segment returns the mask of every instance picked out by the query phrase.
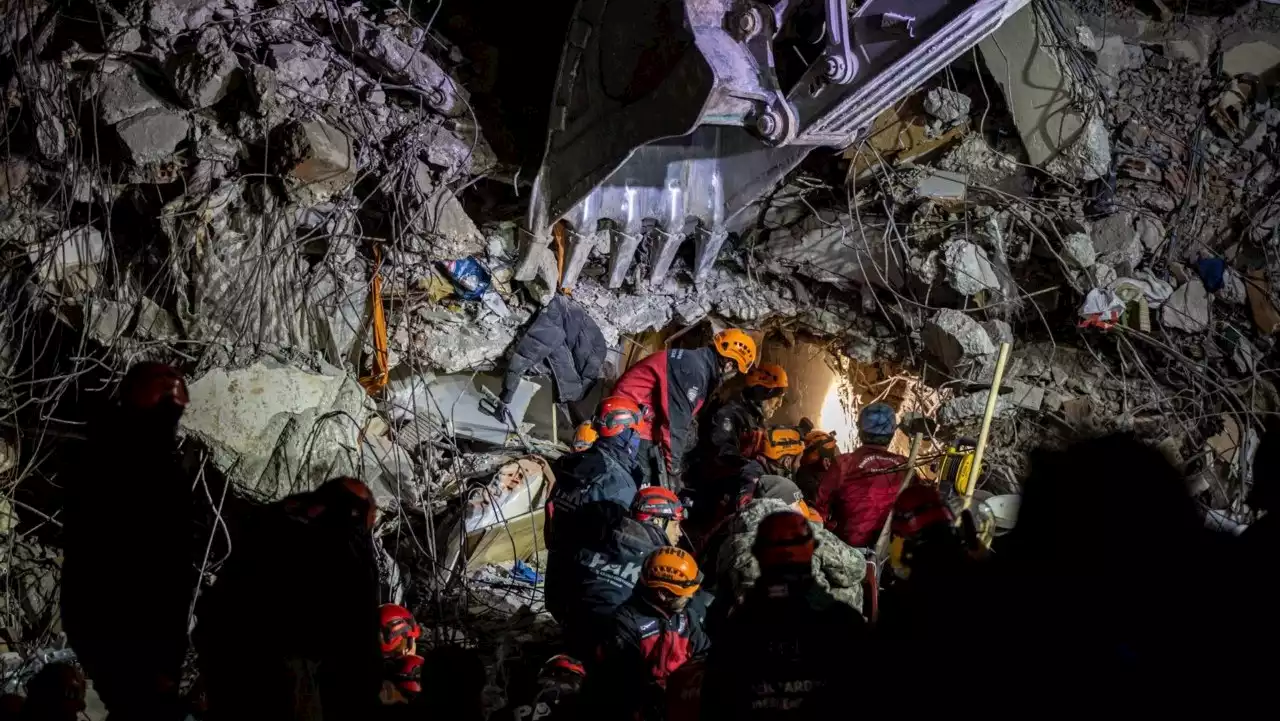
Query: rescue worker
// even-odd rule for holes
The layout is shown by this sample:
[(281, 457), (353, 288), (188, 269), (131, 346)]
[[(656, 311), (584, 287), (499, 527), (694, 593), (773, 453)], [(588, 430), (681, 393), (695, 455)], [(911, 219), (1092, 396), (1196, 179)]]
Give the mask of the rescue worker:
[(584, 666), (571, 656), (561, 654), (552, 657), (544, 664), (531, 685), (512, 694), (513, 702), (490, 717), (495, 721), (587, 721), (580, 707), (580, 696), (586, 675)]
[(833, 466), (840, 453), (836, 440), (832, 434), (823, 431), (809, 430), (804, 437), (805, 449), (793, 478), (809, 503), (814, 503), (822, 476)]
[[(573, 549), (578, 546), (563, 543), (556, 539), (558, 529), (566, 528), (580, 518), (596, 515), (616, 517), (627, 512), (641, 483), (639, 448), (647, 425), (640, 407), (631, 398), (612, 396), (603, 400), (594, 423), (598, 438), (588, 450), (562, 457), (555, 470), (556, 482), (546, 506), (545, 538), (549, 550)], [(598, 521), (584, 521), (589, 528), (598, 525)], [(609, 505), (618, 506), (615, 510), (608, 510)]]
[(788, 477), (792, 476), (798, 467), (805, 448), (800, 432), (794, 428), (782, 426), (776, 426), (768, 429), (757, 431), (743, 439), (742, 453), (756, 462), (766, 474)]
[(669, 490), (653, 485), (639, 490), (628, 516), (610, 520), (593, 517), (598, 522), (591, 533), (581, 525), (582, 535), (570, 539), (574, 549), (559, 550), (548, 559), (545, 588), (547, 608), (563, 628), (570, 653), (589, 658), (602, 634), (609, 631), (616, 611), (632, 594), (645, 559), (654, 549), (679, 543), (684, 512), (680, 500)]
[(389, 663), (387, 668), (389, 672), (384, 682), (381, 698), (384, 705), (390, 706), (411, 704), (422, 691), (422, 667), (425, 661), (422, 657), (411, 654), (407, 654), (395, 658)]
[(762, 574), (740, 604), (730, 611), (707, 659), (702, 696), (703, 719), (830, 719), (847, 717), (850, 703), (863, 690), (849, 685), (860, 675), (855, 659), (868, 657), (859, 650), (865, 639), (865, 624), (857, 611), (838, 601), (818, 586), (810, 567), (817, 545), (813, 530), (801, 514), (788, 510), (773, 513), (761, 521), (752, 550)]
[(400, 658), (417, 653), (416, 642), (421, 637), (422, 629), (407, 608), (394, 604), (383, 604), (380, 608), (380, 639), (381, 649), (384, 659)]
[(854, 547), (866, 547), (873, 544), (890, 513), (905, 471), (905, 457), (889, 452), (887, 448), (897, 428), (896, 415), (892, 407), (884, 403), (877, 402), (864, 407), (859, 415), (859, 436), (862, 444), (851, 453), (840, 455), (821, 478), (814, 505), (819, 514), (826, 519), (826, 526), (845, 542)]
[[(191, 598), (200, 581), (193, 562), (194, 516), (190, 481), (183, 472), (178, 451), (178, 423), (189, 401), (183, 374), (165, 364), (146, 362), (133, 365), (120, 384), (118, 400), (92, 420), (88, 429), (88, 447), (74, 457), (68, 474), (61, 601), (62, 620), (69, 642), (109, 712), (122, 718), (180, 718), (185, 709), (179, 694), (182, 665), (187, 653)], [(130, 663), (120, 663), (121, 648), (129, 649)], [(128, 483), (114, 483), (112, 479), (128, 479)]]
[[(678, 491), (681, 466), (685, 454), (691, 450), (697, 439), (691, 437), (695, 419), (706, 400), (721, 383), (737, 373), (747, 373), (757, 358), (756, 344), (748, 334), (738, 329), (727, 329), (715, 334), (711, 348), (689, 349), (670, 349), (652, 354), (625, 371), (612, 391), (650, 409), (653, 414), (652, 423), (642, 431), (640, 454), (646, 484), (654, 484), (652, 465), (657, 467), (659, 485), (665, 475), (668, 484)], [(664, 463), (649, 463), (655, 445), (659, 448)]]
[(776, 427), (749, 432), (740, 439), (740, 452), (735, 458), (743, 463), (736, 472), (728, 475), (706, 477), (700, 484), (694, 506), (701, 506), (703, 510), (691, 525), (690, 534), (693, 545), (704, 560), (703, 550), (733, 514), (759, 494), (757, 488), (762, 479), (770, 476), (786, 478), (794, 471), (804, 449), (800, 434), (795, 428)]
[(614, 619), (613, 631), (598, 653), (598, 673), (593, 673), (591, 697), (603, 719), (659, 718), (666, 701), (666, 684), (669, 677), (685, 663), (707, 651), (709, 643), (700, 618), (687, 608), (701, 585), (702, 577), (692, 556), (680, 548), (664, 547), (652, 552), (644, 563), (639, 583), (630, 599), (618, 609)]
[(72, 663), (50, 663), (41, 668), (26, 685), (27, 696), (19, 717), (24, 721), (77, 721), (86, 707), (87, 684), (83, 673)]
[(594, 426), (592, 421), (585, 421), (578, 426), (575, 432), (572, 444), (572, 448), (573, 452), (578, 453), (584, 452), (592, 447), (598, 438), (599, 435)]
[(766, 422), (782, 404), (788, 385), (788, 378), (785, 370), (780, 366), (773, 364), (762, 364), (752, 368), (747, 375), (741, 395), (710, 411), (708, 422), (701, 426), (699, 447), (712, 457), (723, 458), (741, 455), (740, 438), (756, 431), (764, 430)]
[[(232, 526), (232, 554), (218, 574), (217, 582), (202, 593), (194, 635), (209, 704), (207, 719), (292, 718), (313, 714), (339, 719), (368, 718), (377, 711), (383, 673), (379, 636), (379, 584), (372, 532), (377, 510), (369, 488), (354, 478), (336, 478), (317, 488), (256, 509)], [(310, 684), (311, 694), (297, 691)]]
[(379, 639), (383, 660), (383, 677), (380, 697), (384, 705), (398, 705), (407, 704), (421, 691), (420, 678), (421, 657), (417, 656), (417, 642), (421, 635), (421, 628), (407, 608), (394, 604), (383, 604), (379, 609), (380, 621)]

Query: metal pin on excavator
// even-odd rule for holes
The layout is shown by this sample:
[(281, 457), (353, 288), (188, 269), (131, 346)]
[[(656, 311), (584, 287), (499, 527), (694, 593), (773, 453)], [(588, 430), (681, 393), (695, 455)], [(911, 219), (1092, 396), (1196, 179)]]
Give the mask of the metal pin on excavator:
[[(609, 252), (607, 284), (616, 289), (626, 280), (641, 242), (648, 239), (649, 284), (661, 284), (686, 239), (695, 241), (694, 280), (705, 278), (729, 233), (746, 228), (752, 214), (744, 212), (817, 147), (846, 148), (862, 138), (876, 116), (975, 45), (1031, 0), (652, 0), (578, 0), (567, 34), (554, 93), (545, 155), (534, 186), (527, 223), (531, 235), (516, 275), (519, 281), (544, 280), (549, 288), (571, 288), (594, 248)], [(564, 220), (570, 244), (561, 268), (549, 244), (552, 225)]]

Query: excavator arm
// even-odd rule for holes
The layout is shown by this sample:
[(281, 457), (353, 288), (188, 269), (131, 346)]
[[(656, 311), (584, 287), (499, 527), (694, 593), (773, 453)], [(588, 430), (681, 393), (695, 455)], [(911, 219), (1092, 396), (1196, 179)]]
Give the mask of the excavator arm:
[[(815, 147), (845, 148), (860, 140), (876, 116), (976, 44), (1031, 0), (608, 0), (579, 0), (569, 27), (554, 92), (546, 150), (534, 187), (527, 224), (532, 237), (516, 276), (521, 280), (558, 275), (560, 287), (571, 287), (594, 248), (609, 253), (607, 285), (619, 288), (627, 277), (642, 239), (651, 239), (648, 283), (661, 284), (684, 241), (695, 242), (693, 277), (700, 281), (712, 266), (726, 238), (746, 222), (746, 209), (783, 179)], [(569, 241), (561, 272), (547, 244), (552, 224), (565, 220)]]

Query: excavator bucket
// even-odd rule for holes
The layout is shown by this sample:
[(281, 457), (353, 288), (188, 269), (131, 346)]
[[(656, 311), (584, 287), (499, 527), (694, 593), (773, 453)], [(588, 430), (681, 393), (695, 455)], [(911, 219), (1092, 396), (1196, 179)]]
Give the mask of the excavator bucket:
[[(860, 140), (875, 117), (984, 38), (1031, 0), (779, 0), (766, 2), (734, 0), (579, 0), (569, 27), (556, 83), (545, 154), (535, 184), (527, 224), (533, 237), (516, 275), (522, 281), (542, 275), (553, 285), (570, 288), (595, 248), (609, 255), (607, 284), (616, 289), (626, 280), (642, 242), (649, 241), (647, 282), (660, 285), (685, 241), (695, 242), (693, 277), (700, 281), (712, 266), (728, 234), (747, 223), (747, 208), (784, 178), (814, 147), (845, 148)], [(563, 219), (569, 240), (559, 260), (549, 248), (550, 226)]]

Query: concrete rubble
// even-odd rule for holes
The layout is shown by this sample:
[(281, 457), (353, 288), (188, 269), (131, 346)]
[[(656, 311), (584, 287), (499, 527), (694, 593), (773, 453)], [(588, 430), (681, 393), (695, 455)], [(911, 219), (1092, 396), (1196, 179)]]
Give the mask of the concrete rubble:
[[(50, 333), (59, 334), (59, 379), (151, 358), (181, 365), (192, 390), (183, 434), (245, 497), (275, 499), (343, 473), (364, 478), (392, 528), (456, 508), (528, 453), (520, 434), (544, 451), (553, 447), (538, 381), (525, 381), (513, 429), (480, 410), (485, 386), (559, 279), (602, 330), (614, 361), (646, 333), (726, 326), (817, 336), (843, 360), (888, 368), (941, 390), (936, 415), (949, 432), (973, 434), (985, 409), (1000, 343), (1013, 348), (996, 407), (991, 463), (1014, 474), (1030, 446), (1067, 432), (1127, 429), (1193, 458), (1224, 432), (1196, 420), (1229, 412), (1247, 426), (1280, 407), (1268, 365), (1280, 327), (1280, 113), (1280, 7), (1261, 5), (1232, 16), (1098, 14), (1099, 2), (1031, 2), (978, 48), (877, 121), (867, 142), (823, 162), (807, 162), (764, 199), (748, 228), (725, 238), (713, 266), (695, 269), (690, 247), (668, 258), (657, 235), (625, 240), (607, 232), (566, 241), (563, 277), (553, 253), (542, 260), (551, 284), (515, 278), (526, 236), (518, 225), (529, 186), (485, 141), (506, 131), (473, 119), (465, 73), (475, 58), (414, 15), (333, 1), (157, 0), (121, 4), (98, 0), (104, 37), (89, 42), (54, 21), (43, 53), (31, 53), (27, 22), (0, 27), (0, 52), (11, 65), (12, 155), (0, 163), (0, 241), (14, 251), (0, 285), (7, 312), (0, 316), (0, 404), (10, 413), (41, 411), (57, 387), (19, 387), (12, 366)], [(46, 590), (55, 550), (29, 548), (15, 593), (24, 616), (49, 618), (31, 590)], [(537, 605), (536, 582), (514, 581), (517, 567), (503, 559), (468, 569), (469, 575), (518, 589), (494, 597), (502, 608)], [(1201, 497), (1229, 522), (1247, 517), (1244, 480), (1218, 469)], [(369, 384), (379, 360), (372, 310), (377, 301), (385, 312), (388, 385)], [(474, 293), (449, 271), (454, 261), (475, 261), (487, 276)], [(634, 240), (634, 265), (615, 273), (611, 243)], [(1089, 298), (1105, 298), (1114, 317), (1081, 319), (1078, 309)], [(29, 461), (16, 442), (0, 473), (13, 476)], [(32, 522), (20, 506), (0, 507), (0, 533), (10, 533), (7, 517)], [(466, 400), (465, 418), (439, 408), (445, 397)], [(1223, 394), (1239, 380), (1255, 390), (1246, 400)], [(395, 552), (408, 577), (415, 561)]]

